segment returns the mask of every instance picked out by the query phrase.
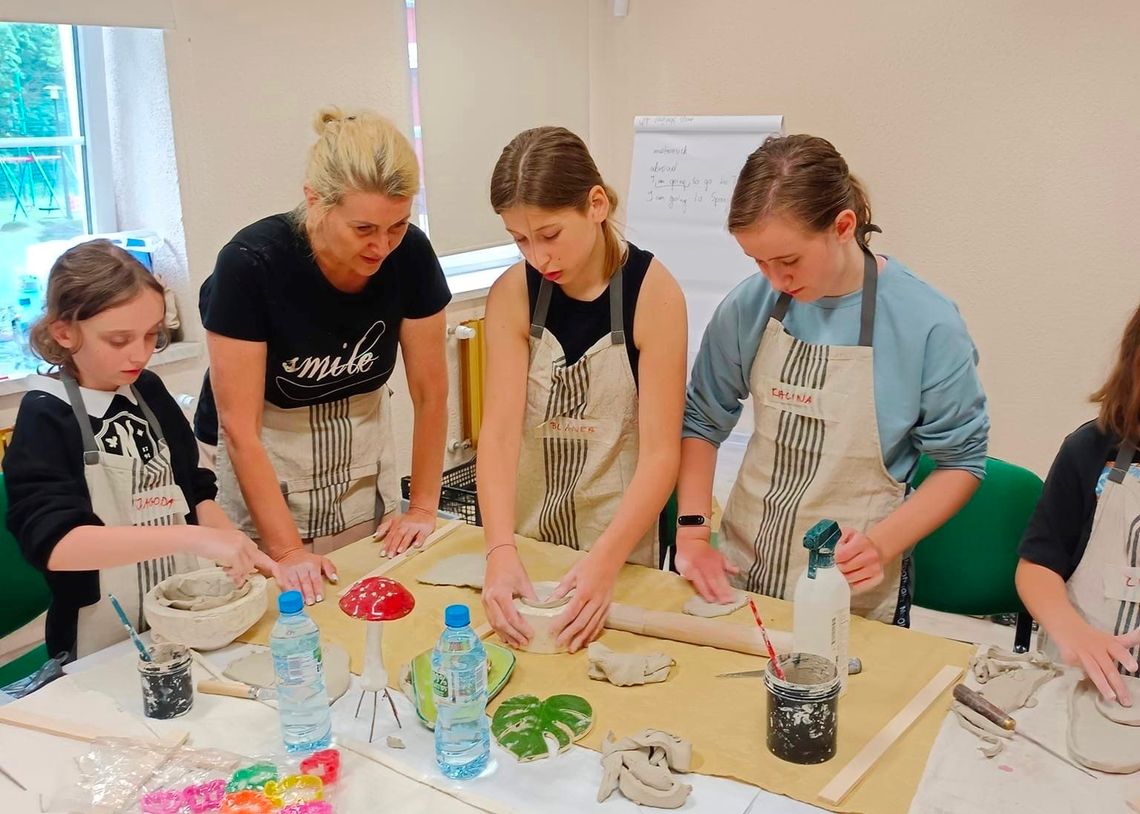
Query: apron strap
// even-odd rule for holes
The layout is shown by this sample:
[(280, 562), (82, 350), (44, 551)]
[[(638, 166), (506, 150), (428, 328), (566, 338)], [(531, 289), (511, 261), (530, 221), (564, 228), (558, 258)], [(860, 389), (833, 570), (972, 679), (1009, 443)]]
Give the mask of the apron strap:
[(622, 267), (617, 270), (612, 276), (609, 285), (610, 306), (611, 340), (614, 345), (623, 345), (625, 341), (623, 305)]
[(860, 337), (859, 346), (872, 347), (877, 295), (878, 265), (874, 256), (865, 245), (860, 245), (864, 255), (864, 275), (861, 308)]
[[(878, 270), (877, 261), (874, 256), (862, 243), (860, 247), (864, 255), (864, 268), (861, 311), (859, 345), (868, 347), (872, 345), (876, 308)], [(789, 309), (792, 299), (786, 292), (780, 294), (771, 314), (772, 319), (782, 323)]]
[[(625, 343), (623, 304), (623, 289), (622, 285), (623, 271), (620, 267), (611, 278), (608, 287), (610, 299), (610, 317), (611, 339), (614, 344), (621, 345)], [(553, 283), (543, 276), (540, 286), (534, 312), (531, 320), (530, 335), (537, 339), (541, 337), (545, 326), (553, 291)]]
[(76, 379), (65, 371), (61, 371), (60, 376), (81, 433), (84, 452), (84, 465), (94, 465), (100, 463), (100, 452), (95, 440), (89, 417)]
[(159, 443), (165, 442), (164, 434), (161, 425), (153, 412), (138, 390), (136, 386), (132, 385), (131, 389), (137, 401), (139, 407), (156, 438)]
[(1108, 475), (1108, 479), (1117, 484), (1123, 483), (1124, 478), (1132, 462), (1138, 446), (1132, 442), (1122, 442), (1120, 446), (1119, 452), (1114, 464)]
[(531, 323), (530, 333), (533, 338), (541, 338), (546, 322), (553, 289), (553, 284), (544, 276), (541, 281), (536, 304)]

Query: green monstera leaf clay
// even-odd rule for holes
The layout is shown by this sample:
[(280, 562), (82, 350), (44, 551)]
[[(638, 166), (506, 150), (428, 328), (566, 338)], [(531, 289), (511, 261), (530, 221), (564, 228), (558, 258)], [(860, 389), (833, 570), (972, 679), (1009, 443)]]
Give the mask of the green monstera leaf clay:
[(593, 721), (593, 709), (585, 699), (574, 695), (555, 695), (542, 700), (532, 695), (520, 695), (505, 699), (495, 712), (491, 724), (491, 730), (497, 742), (522, 762), (543, 758), (549, 755), (548, 737), (557, 741), (558, 752), (564, 751), (576, 740), (584, 736), (591, 728)]

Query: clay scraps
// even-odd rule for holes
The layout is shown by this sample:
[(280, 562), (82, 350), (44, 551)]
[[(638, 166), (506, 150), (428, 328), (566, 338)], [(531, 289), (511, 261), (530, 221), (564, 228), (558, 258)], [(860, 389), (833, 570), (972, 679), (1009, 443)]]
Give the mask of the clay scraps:
[(588, 675), (591, 679), (608, 681), (617, 686), (621, 687), (663, 682), (668, 679), (671, 669), (675, 664), (674, 660), (663, 652), (637, 653), (617, 652), (598, 642), (593, 642), (588, 647)]
[(632, 736), (616, 740), (612, 732), (608, 733), (602, 744), (602, 760), (603, 776), (597, 797), (598, 802), (604, 802), (616, 789), (636, 804), (660, 808), (680, 808), (693, 790), (691, 786), (679, 782), (671, 772), (689, 773), (692, 762), (692, 744), (664, 731), (647, 729)]
[[(978, 690), (986, 699), (1011, 715), (1020, 708), (1036, 706), (1035, 692), (1044, 684), (1061, 674), (1060, 668), (1041, 652), (1018, 654), (992, 646), (971, 660), (969, 669), (980, 686)], [(998, 726), (955, 700), (951, 707), (963, 728), (980, 738), (979, 750), (987, 757), (993, 757), (1000, 752), (1013, 733)]]
[(247, 580), (240, 588), (235, 587), (231, 579), (220, 569), (207, 569), (173, 577), (163, 581), (155, 588), (155, 599), (160, 605), (180, 610), (201, 611), (221, 607), (236, 601), (249, 593), (252, 588), (253, 582)]

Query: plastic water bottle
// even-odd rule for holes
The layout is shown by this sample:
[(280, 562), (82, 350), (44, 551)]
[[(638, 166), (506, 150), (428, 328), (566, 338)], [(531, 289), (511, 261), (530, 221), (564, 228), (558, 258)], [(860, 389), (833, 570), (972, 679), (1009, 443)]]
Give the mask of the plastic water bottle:
[(793, 603), (793, 632), (795, 649), (799, 652), (821, 655), (835, 663), (841, 686), (841, 692), (845, 691), (848, 678), (848, 662), (851, 592), (846, 579), (835, 566), (835, 550), (841, 537), (841, 530), (833, 520), (821, 520), (806, 533), (803, 544), (809, 551), (809, 564), (796, 585)]
[(288, 752), (307, 752), (327, 748), (331, 741), (331, 711), (326, 687), (319, 633), (316, 623), (305, 613), (302, 595), (297, 591), (286, 591), (278, 597), (279, 618), (270, 634), (270, 649), (275, 672), (278, 707), (283, 741)]
[(470, 626), (470, 615), (467, 605), (449, 605), (445, 611), (445, 629), (432, 653), (433, 697), (437, 711), (437, 718), (434, 731), (437, 763), (445, 776), (455, 779), (467, 779), (479, 775), (488, 763), (490, 751), (489, 725), (486, 717), (488, 664), (484, 646)]

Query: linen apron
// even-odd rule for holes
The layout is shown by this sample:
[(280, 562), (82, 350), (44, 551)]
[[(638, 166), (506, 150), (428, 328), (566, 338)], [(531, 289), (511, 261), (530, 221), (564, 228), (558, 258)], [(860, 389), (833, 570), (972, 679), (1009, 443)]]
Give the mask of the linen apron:
[[(389, 388), (385, 385), (374, 391), (325, 403), (293, 408), (283, 408), (264, 402), (260, 437), (278, 479), (279, 486), (302, 539), (309, 540), (337, 535), (360, 524), (362, 536), (372, 532), (382, 516), (399, 506), (399, 482), (396, 468)], [(216, 465), (220, 506), (239, 528), (257, 540), (258, 533), (244, 500), (229, 456), (224, 429), (219, 426)]]
[[(1090, 626), (1115, 636), (1127, 634), (1140, 627), (1140, 480), (1127, 474), (1137, 448), (1134, 443), (1121, 443), (1119, 454), (1109, 472), (1104, 488), (1098, 499), (1090, 536), (1081, 561), (1066, 583), (1067, 594), (1074, 607)], [(1040, 648), (1055, 659), (1059, 657), (1058, 647), (1042, 630)], [(1140, 670), (1129, 673), (1119, 664), (1121, 674), (1140, 677)], [(1140, 659), (1140, 645), (1131, 650), (1133, 657)]]
[[(629, 364), (623, 320), (622, 270), (618, 270), (609, 281), (610, 333), (597, 341), (575, 364), (567, 365), (563, 346), (545, 326), (554, 284), (544, 278), (541, 283), (530, 329), (530, 355), (526, 405), (517, 479), (516, 530), (518, 534), (582, 550), (589, 550), (611, 522), (633, 478), (638, 460), (638, 390)], [(627, 562), (659, 568), (659, 529), (656, 521), (629, 555)]]
[[(833, 519), (842, 527), (865, 531), (903, 504), (907, 488), (892, 477), (883, 461), (876, 414), (872, 348), (878, 274), (877, 259), (864, 247), (864, 272), (859, 346), (809, 344), (786, 333), (782, 323), (792, 302), (790, 295), (781, 294), (768, 321), (750, 373), (750, 390), (754, 405), (754, 429), (726, 507), (720, 533), (721, 551), (741, 572), (729, 578), (736, 587), (779, 598), (789, 599), (808, 560), (802, 537), (821, 518)], [(908, 625), (909, 597), (902, 591), (903, 563), (897, 560), (885, 566), (885, 581), (867, 593), (852, 596), (852, 611), (888, 623)]]
[[(65, 373), (60, 376), (80, 430), (84, 452), (84, 473), (93, 511), (106, 526), (161, 526), (184, 525), (190, 508), (181, 488), (174, 479), (169, 448), (158, 420), (137, 389), (132, 386), (132, 392), (158, 447), (147, 463), (129, 454), (110, 454), (102, 451), (95, 438), (79, 385), (73, 377)], [(148, 629), (142, 611), (143, 596), (166, 577), (202, 567), (198, 557), (187, 552), (102, 570), (98, 574), (100, 598), (97, 603), (79, 609), (76, 655), (81, 658), (123, 640), (125, 632), (107, 597), (114, 593), (131, 623), (141, 632)], [(146, 431), (139, 426), (134, 432), (141, 434)]]

